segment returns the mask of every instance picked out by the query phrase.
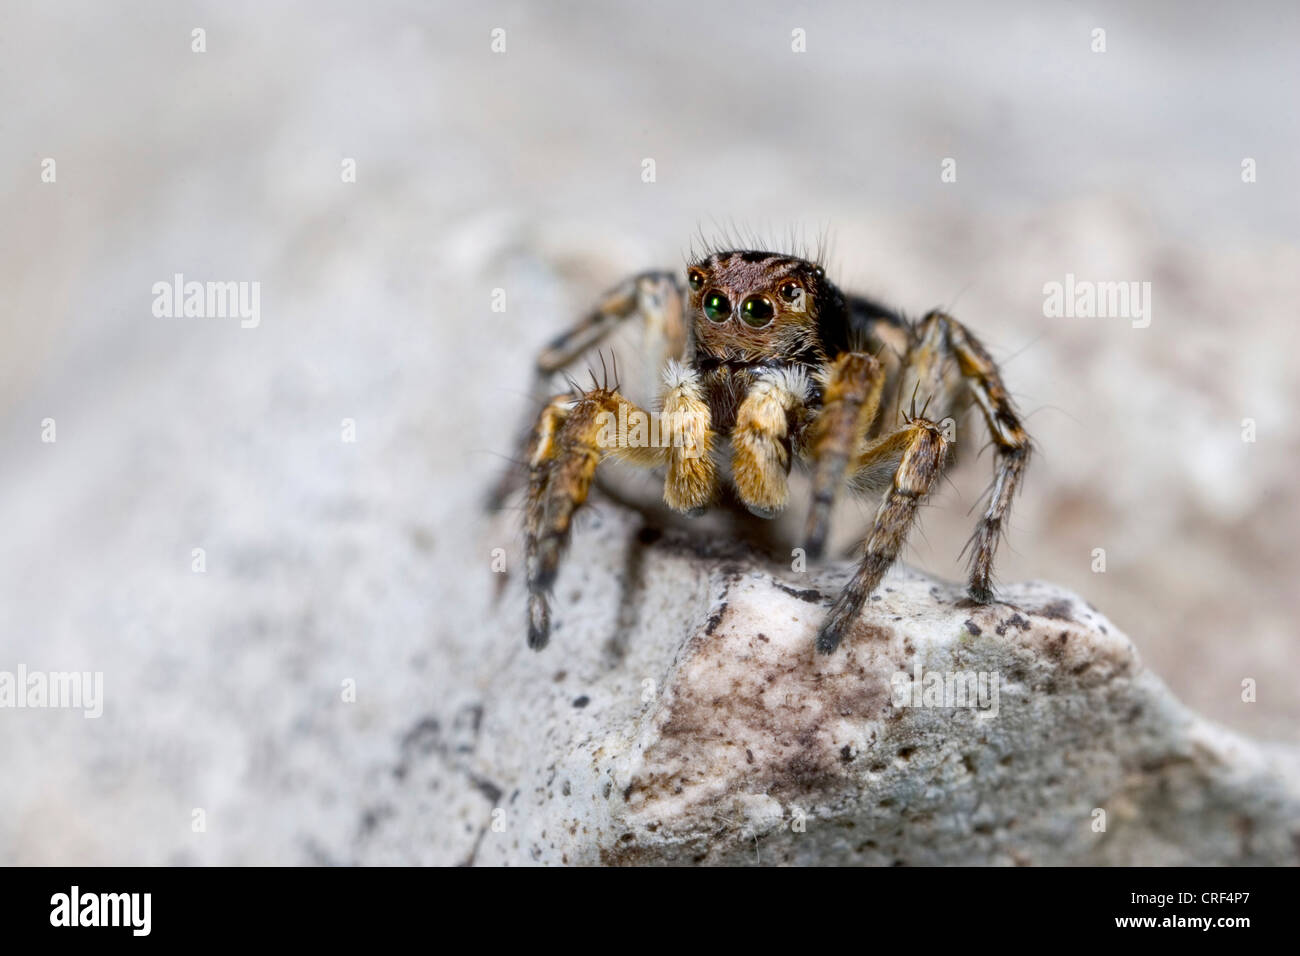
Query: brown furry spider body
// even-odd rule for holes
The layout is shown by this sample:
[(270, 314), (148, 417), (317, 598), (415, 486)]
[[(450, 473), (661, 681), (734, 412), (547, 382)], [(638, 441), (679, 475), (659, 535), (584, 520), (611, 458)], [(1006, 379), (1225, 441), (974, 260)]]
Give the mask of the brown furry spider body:
[(840, 488), (881, 499), (859, 566), (819, 627), (817, 649), (832, 653), (896, 559), (923, 499), (934, 488), (948, 458), (952, 421), (973, 403), (985, 418), (995, 449), (995, 476), (989, 501), (972, 538), (968, 594), (979, 603), (991, 602), (993, 558), (1012, 499), (1026, 466), (1031, 445), (993, 361), (974, 336), (953, 318), (934, 310), (915, 323), (862, 297), (842, 294), (814, 261), (763, 251), (717, 251), (689, 265), (685, 288), (672, 273), (651, 272), (626, 280), (591, 315), (553, 341), (538, 360), (540, 374), (560, 372), (623, 321), (638, 316), (663, 345), (662, 429), (655, 443), (639, 441), (615, 424), (650, 417), (607, 382), (556, 396), (545, 406), (528, 441), (525, 522), (529, 600), (528, 644), (540, 650), (551, 632), (548, 596), (569, 538), (574, 514), (586, 499), (598, 465), (609, 456), (643, 467), (666, 469), (663, 500), (676, 511), (694, 515), (716, 503), (725, 486), (757, 516), (770, 519), (789, 504), (788, 474), (796, 459), (808, 465), (813, 490), (803, 541), (809, 557), (819, 557), (825, 545), (832, 508)]

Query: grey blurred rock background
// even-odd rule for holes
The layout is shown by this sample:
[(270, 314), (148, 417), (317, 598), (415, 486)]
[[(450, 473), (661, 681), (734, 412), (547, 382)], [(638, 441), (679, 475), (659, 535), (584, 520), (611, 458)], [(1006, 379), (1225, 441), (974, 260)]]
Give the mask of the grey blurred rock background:
[[(480, 675), (515, 666), (524, 649), (517, 575), (501, 590), (488, 565), (495, 546), (519, 566), (513, 517), (479, 512), (526, 407), (530, 354), (603, 289), (637, 268), (678, 265), (693, 233), (730, 223), (781, 236), (791, 227), (833, 233), (832, 274), (913, 312), (943, 304), (978, 331), (1002, 362), (1040, 449), (1001, 558), (1002, 580), (1048, 579), (1078, 592), (1131, 635), (1147, 664), (1192, 708), (1240, 732), (1294, 743), (1300, 714), (1297, 620), (1296, 355), (1300, 270), (1295, 6), (957, 5), (658, 4), (631, 12), (598, 5), (252, 4), (152, 3), (113, 9), (80, 2), (0, 11), (0, 398), (5, 412), (0, 438), (0, 669), (103, 670), (107, 701), (99, 721), (59, 711), (0, 711), (0, 863), (348, 862), (380, 823), (368, 816), (427, 727), (462, 727), (481, 703)], [(950, 579), (990, 464), (971, 455), (927, 514), (908, 562)], [(191, 278), (261, 282), (261, 324), (153, 317), (151, 285), (179, 271)], [(1153, 322), (1044, 318), (1042, 286), (1065, 277), (1152, 282)], [(423, 828), (455, 827), (492, 803), (474, 788), (431, 796)], [(576, 699), (597, 674), (567, 667), (564, 629), (549, 650), (555, 694)], [(939, 182), (944, 157), (957, 159), (957, 182)], [(190, 572), (194, 547), (206, 549), (207, 574)], [(507, 290), (507, 312), (489, 310), (492, 289)], [(506, 29), (506, 53), (489, 51), (494, 27)], [(356, 158), (357, 182), (340, 181), (343, 158)], [(791, 52), (792, 29), (807, 31), (807, 53)], [(40, 441), (44, 418), (57, 420), (57, 443)], [(191, 832), (192, 809), (207, 810), (207, 832)], [(206, 29), (207, 53), (191, 52), (193, 28)], [(41, 183), (44, 158), (57, 161), (57, 183)], [(340, 441), (341, 420), (356, 420), (356, 443)], [(1258, 182), (1241, 182), (1245, 157), (1257, 161)], [(1106, 549), (1106, 573), (1091, 571), (1093, 548)], [(1241, 441), (1243, 418), (1256, 420), (1258, 441)], [(1242, 680), (1257, 681), (1258, 701), (1241, 701)], [(1096, 27), (1106, 29), (1106, 53), (1089, 50)], [(356, 681), (356, 703), (339, 700), (342, 681)], [(640, 181), (644, 158), (656, 160), (656, 182)]]

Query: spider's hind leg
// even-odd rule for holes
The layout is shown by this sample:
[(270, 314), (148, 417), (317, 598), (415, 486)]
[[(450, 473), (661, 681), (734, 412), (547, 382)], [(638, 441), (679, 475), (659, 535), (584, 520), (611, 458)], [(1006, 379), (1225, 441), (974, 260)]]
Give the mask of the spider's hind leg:
[[(641, 323), (644, 337), (640, 352), (646, 357), (646, 374), (652, 383), (666, 359), (682, 357), (687, 350), (688, 328), (683, 290), (672, 272), (652, 271), (630, 277), (608, 292), (594, 309), (572, 326), (552, 339), (537, 357), (532, 388), (534, 399), (541, 402), (554, 390), (554, 379), (571, 368), (627, 321), (635, 319)], [(490, 510), (498, 510), (522, 482), (524, 470), (512, 464), (494, 485), (487, 496), (486, 507)], [(515, 443), (516, 449), (528, 449), (534, 419), (530, 416)]]
[(554, 338), (537, 357), (537, 373), (543, 377), (567, 369), (589, 349), (603, 341), (624, 321), (636, 317), (643, 323), (649, 352), (659, 353), (654, 362), (656, 372), (666, 358), (681, 358), (686, 348), (687, 330), (683, 292), (674, 273), (663, 271), (644, 272), (625, 280), (605, 295), (597, 306), (577, 323)]
[(951, 354), (955, 357), (962, 377), (970, 396), (980, 408), (996, 449), (994, 482), (987, 507), (972, 537), (968, 592), (971, 598), (981, 604), (994, 601), (992, 582), (993, 560), (1014, 495), (1023, 477), (1032, 448), (1032, 442), (1023, 427), (996, 365), (982, 345), (963, 325), (943, 313), (933, 312), (924, 321), (938, 323), (943, 327)]

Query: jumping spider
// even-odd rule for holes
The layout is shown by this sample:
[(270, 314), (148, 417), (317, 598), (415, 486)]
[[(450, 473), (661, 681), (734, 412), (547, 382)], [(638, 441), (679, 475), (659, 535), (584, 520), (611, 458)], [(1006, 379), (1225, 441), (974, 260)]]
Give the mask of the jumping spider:
[[(899, 553), (921, 502), (935, 485), (945, 465), (951, 441), (942, 424), (977, 404), (993, 439), (996, 474), (988, 503), (972, 538), (968, 595), (978, 603), (992, 602), (992, 560), (1012, 498), (1023, 476), (1031, 446), (993, 360), (966, 327), (938, 310), (914, 322), (866, 298), (840, 292), (817, 262), (773, 252), (713, 251), (688, 266), (684, 288), (672, 272), (648, 272), (624, 281), (593, 313), (554, 340), (537, 361), (543, 376), (562, 371), (626, 319), (638, 318), (662, 341), (664, 438), (653, 448), (602, 438), (602, 424), (621, 413), (647, 415), (607, 381), (556, 396), (544, 407), (528, 439), (525, 520), (529, 647), (542, 649), (551, 633), (548, 599), (576, 512), (586, 499), (598, 465), (610, 455), (640, 467), (667, 468), (662, 498), (672, 509), (692, 516), (717, 502), (724, 481), (753, 515), (771, 519), (789, 503), (788, 474), (796, 458), (808, 466), (813, 494), (803, 536), (806, 554), (818, 558), (825, 546), (832, 507), (840, 487), (881, 500), (859, 566), (820, 626), (816, 650), (832, 653)], [(725, 440), (730, 445), (729, 466), (720, 446)]]

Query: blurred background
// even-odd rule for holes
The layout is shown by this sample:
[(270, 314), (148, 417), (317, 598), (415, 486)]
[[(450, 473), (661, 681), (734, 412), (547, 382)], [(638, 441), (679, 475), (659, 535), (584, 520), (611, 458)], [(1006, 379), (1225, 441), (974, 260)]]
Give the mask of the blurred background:
[[(104, 672), (105, 714), (0, 710), (0, 863), (346, 862), (359, 812), (439, 681), (470, 673), (479, 654), (505, 667), (524, 642), (517, 575), (498, 599), (487, 563), (493, 546), (519, 556), (513, 516), (481, 512), (529, 404), (531, 358), (539, 346), (629, 272), (681, 265), (693, 237), (733, 226), (776, 237), (831, 235), (831, 277), (915, 314), (943, 305), (983, 337), (1002, 367), (1039, 447), (998, 564), (1003, 581), (1043, 578), (1078, 592), (1132, 637), (1147, 663), (1192, 707), (1234, 729), (1272, 740), (1300, 740), (1298, 385), (1300, 9), (1294, 4), (948, 3), (158, 3), (45, 2), (0, 8), (0, 667)], [(927, 513), (905, 559), (951, 579), (992, 464), (969, 455)], [(1152, 283), (1152, 320), (1044, 317), (1044, 285), (1066, 278)], [(260, 323), (153, 315), (154, 282), (185, 279), (260, 283)], [(364, 690), (348, 708), (337, 703), (345, 680)]]

